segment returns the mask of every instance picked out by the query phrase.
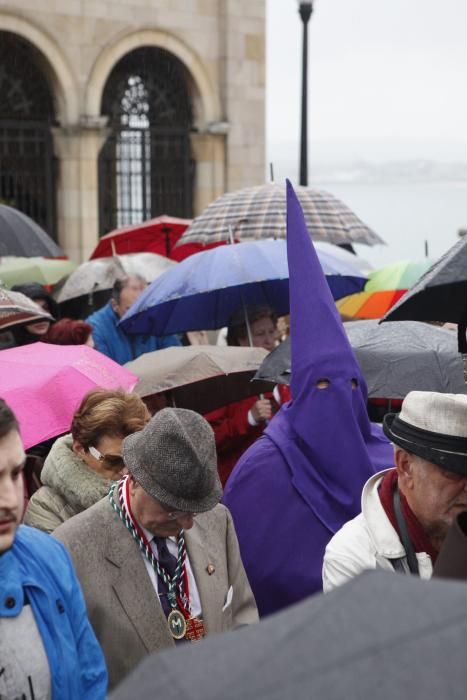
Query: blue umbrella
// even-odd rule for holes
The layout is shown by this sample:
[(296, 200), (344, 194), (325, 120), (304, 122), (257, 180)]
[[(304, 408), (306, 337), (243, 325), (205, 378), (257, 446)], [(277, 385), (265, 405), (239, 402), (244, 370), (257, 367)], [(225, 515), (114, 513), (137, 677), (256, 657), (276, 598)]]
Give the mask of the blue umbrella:
[[(227, 325), (233, 313), (243, 306), (266, 304), (281, 315), (289, 312), (289, 290), (286, 245), (285, 240), (263, 240), (222, 246), (190, 256), (173, 268), (164, 273), (150, 285), (123, 317), (121, 323), (126, 332), (165, 335), (192, 330), (220, 328)], [(333, 257), (326, 251), (318, 254), (335, 300), (361, 290), (366, 280), (358, 268)]]

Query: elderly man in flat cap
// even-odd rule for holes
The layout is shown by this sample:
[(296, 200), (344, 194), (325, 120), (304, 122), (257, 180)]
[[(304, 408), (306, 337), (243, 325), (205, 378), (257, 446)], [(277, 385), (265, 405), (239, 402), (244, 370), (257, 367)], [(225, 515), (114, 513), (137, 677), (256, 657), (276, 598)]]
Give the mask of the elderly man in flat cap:
[(124, 439), (123, 455), (129, 474), (113, 486), (108, 497), (58, 528), (53, 534), (70, 550), (84, 593), (90, 620), (103, 649), (109, 672), (109, 684), (112, 688), (150, 652), (201, 639), (205, 635), (256, 622), (258, 618), (256, 606), (242, 563), (233, 524), (228, 510), (220, 504), (221, 488), (217, 473), (215, 441), (212, 429), (200, 415), (188, 410), (167, 408), (156, 414), (143, 430)]
[(454, 518), (467, 509), (467, 396), (429, 392), (413, 391), (404, 399), (400, 414), (385, 415), (383, 427), (386, 434), (393, 443), (395, 468), (381, 472), (370, 478), (364, 487), (362, 497), (362, 513), (344, 525), (333, 537), (326, 548), (323, 570), (323, 589), (327, 591), (347, 581), (367, 569), (382, 569), (414, 574), (426, 579), (431, 577), (438, 553)]

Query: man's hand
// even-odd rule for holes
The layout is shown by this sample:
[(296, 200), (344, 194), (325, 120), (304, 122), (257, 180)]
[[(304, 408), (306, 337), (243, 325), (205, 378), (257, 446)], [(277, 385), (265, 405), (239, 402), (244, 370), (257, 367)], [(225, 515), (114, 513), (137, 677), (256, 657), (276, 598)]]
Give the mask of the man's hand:
[(266, 399), (260, 399), (252, 406), (251, 411), (252, 416), (257, 423), (269, 421), (272, 417), (272, 408), (270, 400)]

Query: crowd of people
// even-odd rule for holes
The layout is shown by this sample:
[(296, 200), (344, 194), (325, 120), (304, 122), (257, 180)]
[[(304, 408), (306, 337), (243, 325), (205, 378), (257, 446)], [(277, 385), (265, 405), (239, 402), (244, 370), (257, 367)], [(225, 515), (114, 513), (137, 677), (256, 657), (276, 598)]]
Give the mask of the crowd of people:
[[(117, 686), (149, 653), (174, 648), (173, 664), (179, 647), (201, 642), (204, 637), (258, 623), (260, 618), (343, 584), (369, 568), (431, 578), (452, 526), (465, 533), (467, 504), (467, 396), (415, 390), (405, 397), (400, 412), (385, 415), (383, 426), (369, 421), (366, 385), (328, 287), (294, 193), (289, 188), (287, 245), (290, 279), (291, 385), (226, 405), (204, 416), (196, 411), (142, 400), (134, 393), (100, 388), (87, 393), (76, 410), (68, 432), (25, 452), (21, 437), (21, 419), (0, 399), (0, 698), (100, 699)], [(18, 288), (57, 318), (12, 329), (13, 343), (88, 344), (122, 365), (146, 352), (181, 344), (181, 338), (126, 334), (118, 321), (146, 287), (140, 278), (119, 279), (107, 304), (84, 321), (61, 318), (51, 296), (36, 284)], [(279, 343), (275, 310), (262, 305), (239, 310), (231, 319), (227, 333), (228, 345), (264, 347), (270, 353)], [(39, 458), (35, 482), (26, 477), (30, 458)]]

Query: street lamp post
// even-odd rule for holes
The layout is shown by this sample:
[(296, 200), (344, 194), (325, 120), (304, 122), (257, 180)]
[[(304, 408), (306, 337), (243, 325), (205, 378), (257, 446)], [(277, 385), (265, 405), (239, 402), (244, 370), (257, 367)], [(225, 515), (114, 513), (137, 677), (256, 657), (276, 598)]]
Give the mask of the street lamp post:
[(308, 146), (307, 139), (307, 95), (308, 51), (308, 25), (313, 9), (312, 1), (306, 2), (299, 1), (299, 12), (303, 25), (303, 39), (302, 62), (302, 88), (301, 111), (301, 129), (300, 152), (300, 175), (299, 184), (307, 187), (308, 181), (308, 176), (307, 153)]

